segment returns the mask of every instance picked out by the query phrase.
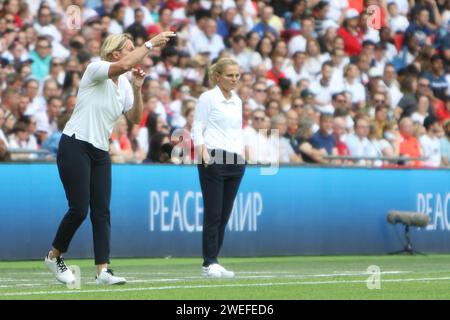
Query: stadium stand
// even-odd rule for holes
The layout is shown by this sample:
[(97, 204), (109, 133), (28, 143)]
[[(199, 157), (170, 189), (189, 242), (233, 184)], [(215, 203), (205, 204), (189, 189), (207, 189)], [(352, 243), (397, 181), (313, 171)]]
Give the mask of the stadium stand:
[[(450, 0), (404, 0), (295, 0), (291, 1), (249, 0), (178, 0), (156, 1), (124, 0), (46, 0), (40, 1), (0, 0), (0, 161), (54, 159), (61, 130), (75, 107), (77, 90), (84, 71), (90, 62), (99, 60), (100, 43), (109, 34), (127, 32), (132, 35), (136, 46), (163, 30), (175, 30), (178, 36), (163, 50), (153, 50), (141, 65), (148, 75), (143, 90), (145, 110), (140, 127), (120, 119), (111, 138), (111, 154), (116, 162), (161, 162), (190, 163), (193, 158), (189, 134), (193, 115), (185, 107), (195, 108), (195, 99), (209, 87), (207, 66), (221, 57), (232, 57), (240, 63), (242, 76), (238, 92), (244, 104), (244, 126), (249, 128), (262, 127), (266, 130), (255, 131), (252, 139), (269, 140), (274, 138), (266, 129), (287, 122), (281, 150), (278, 143), (267, 143), (260, 147), (270, 161), (295, 164), (369, 165), (376, 166), (448, 167), (450, 103)], [(263, 110), (267, 118), (264, 125), (255, 125), (253, 113)], [(166, 154), (173, 148), (178, 151), (181, 145), (184, 151), (178, 159), (172, 159)], [(181, 141), (170, 136), (178, 129), (183, 132)], [(321, 118), (330, 120), (326, 128), (319, 122)], [(259, 164), (257, 155), (252, 163)]]

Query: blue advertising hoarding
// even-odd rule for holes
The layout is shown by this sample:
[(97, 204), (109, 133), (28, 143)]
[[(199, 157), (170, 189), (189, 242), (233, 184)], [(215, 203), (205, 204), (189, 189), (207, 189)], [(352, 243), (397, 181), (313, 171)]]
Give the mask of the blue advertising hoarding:
[[(413, 230), (412, 239), (415, 250), (427, 252), (450, 252), (450, 170), (405, 169), (401, 170), (356, 168), (281, 167), (275, 175), (262, 175), (260, 167), (247, 167), (228, 227), (222, 255), (235, 256), (318, 255), (339, 254), (382, 254), (402, 248), (402, 227), (387, 224), (386, 215), (390, 209), (423, 212), (430, 216), (430, 224), (426, 228)], [(114, 165), (111, 208), (112, 238), (112, 257), (125, 257), (200, 256), (203, 207), (196, 166), (154, 165)], [(0, 260), (41, 259), (49, 248), (58, 225), (67, 208), (64, 191), (55, 164), (0, 164)], [(88, 217), (72, 241), (68, 257), (92, 257), (92, 232)]]

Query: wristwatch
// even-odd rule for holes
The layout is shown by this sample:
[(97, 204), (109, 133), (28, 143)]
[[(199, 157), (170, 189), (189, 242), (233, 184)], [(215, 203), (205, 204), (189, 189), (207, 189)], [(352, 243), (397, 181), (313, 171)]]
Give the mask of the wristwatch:
[(145, 47), (149, 50), (152, 50), (153, 46), (154, 45), (150, 42), (152, 41), (147, 41), (144, 43)]

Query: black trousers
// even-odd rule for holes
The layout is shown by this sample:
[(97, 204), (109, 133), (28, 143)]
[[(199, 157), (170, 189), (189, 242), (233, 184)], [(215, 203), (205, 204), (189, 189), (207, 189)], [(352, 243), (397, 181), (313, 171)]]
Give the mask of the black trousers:
[(64, 187), (69, 209), (61, 222), (53, 242), (53, 247), (62, 252), (67, 252), (70, 243), (76, 231), (85, 219), (90, 207), (90, 215), (93, 231), (94, 251), (96, 264), (102, 264), (109, 263), (110, 247), (110, 208), (111, 186), (111, 160), (108, 152), (96, 148), (91, 144), (63, 134), (59, 144), (57, 156), (57, 164), (60, 177)]
[[(205, 168), (204, 164), (199, 164), (198, 167), (200, 182), (203, 197), (204, 211), (202, 242), (203, 260), (203, 266), (208, 266), (214, 263), (218, 263), (218, 256), (223, 243), (225, 230), (226, 226), (231, 214), (235, 198), (245, 171), (245, 161), (236, 154), (231, 154), (221, 150), (211, 150), (210, 153), (213, 158), (217, 158), (220, 152), (223, 156), (223, 163), (214, 163), (210, 164)], [(226, 157), (233, 158), (233, 163), (229, 164), (225, 161)], [(239, 157), (241, 163), (236, 163)]]

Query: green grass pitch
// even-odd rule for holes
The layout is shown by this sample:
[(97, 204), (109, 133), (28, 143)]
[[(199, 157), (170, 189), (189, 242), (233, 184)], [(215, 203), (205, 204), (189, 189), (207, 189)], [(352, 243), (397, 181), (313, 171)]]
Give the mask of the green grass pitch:
[[(46, 270), (43, 261), (0, 262), (0, 299), (151, 299), (155, 300), (170, 299), (223, 299), (227, 300), (244, 299), (417, 299), (450, 299), (450, 255), (431, 255), (427, 256), (334, 256), (314, 257), (308, 256), (296, 257), (238, 258), (222, 258), (221, 263), (227, 268), (236, 272), (235, 279), (206, 279), (201, 276), (201, 260), (197, 258), (143, 259), (113, 259), (111, 266), (118, 275), (126, 277), (129, 282), (121, 286), (99, 286), (94, 283), (95, 268), (92, 260), (82, 260), (66, 259), (67, 264), (80, 266), (81, 272), (81, 286), (80, 290), (70, 289), (54, 280)], [(369, 290), (367, 286), (368, 273), (367, 268), (373, 264), (380, 268), (380, 289)]]

